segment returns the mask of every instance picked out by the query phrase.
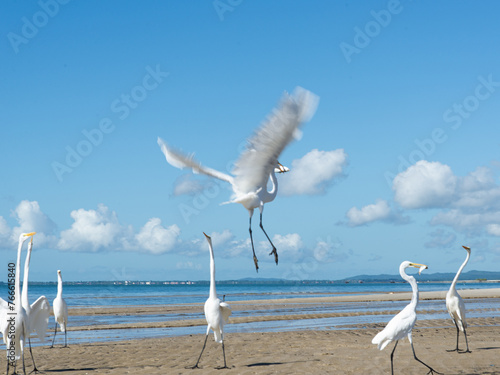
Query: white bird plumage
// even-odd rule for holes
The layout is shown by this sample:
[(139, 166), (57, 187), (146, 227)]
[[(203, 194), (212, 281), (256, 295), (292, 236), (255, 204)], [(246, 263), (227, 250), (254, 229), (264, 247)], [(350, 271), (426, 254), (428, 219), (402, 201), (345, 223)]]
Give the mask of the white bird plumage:
[(61, 272), (60, 270), (57, 271), (58, 279), (58, 290), (56, 298), (53, 301), (53, 309), (55, 321), (55, 325), (54, 336), (52, 343), (51, 348), (53, 348), (57, 331), (57, 325), (59, 325), (61, 330), (65, 335), (65, 343), (64, 347), (67, 347), (67, 331), (68, 313), (67, 304), (62, 296), (63, 290), (63, 284)]
[(28, 244), (28, 249), (25, 262), (23, 280), (22, 297), (21, 295), (22, 304), (26, 312), (28, 320), (29, 333), (28, 338), (29, 345), (34, 367), (34, 372), (38, 372), (31, 349), (31, 345), (30, 336), (33, 331), (41, 342), (45, 342), (45, 337), (47, 329), (50, 312), (50, 308), (48, 300), (45, 296), (40, 296), (34, 303), (30, 304), (28, 296), (29, 276), (29, 269), (33, 244), (33, 235), (31, 239)]
[[(465, 316), (465, 305), (463, 300), (456, 290), (456, 284), (461, 273), (468, 262), (470, 257), (471, 251), (470, 247), (462, 246), (467, 252), (467, 255), (465, 260), (459, 269), (455, 277), (452, 282), (449, 290), (446, 296), (446, 306), (449, 313), (455, 325), (457, 330), (457, 334), (456, 349), (447, 351), (456, 351), (460, 353), (468, 353), (472, 352), (469, 350), (466, 330), (467, 326)], [(459, 350), (459, 333), (461, 330), (464, 334), (466, 343), (466, 350), (461, 352)]]
[[(270, 254), (274, 254), (276, 265), (278, 261), (278, 255), (275, 247), (262, 225), (262, 215), (264, 204), (273, 201), (276, 197), (278, 188), (275, 173), (289, 171), (278, 162), (278, 158), (284, 149), (298, 133), (301, 125), (312, 117), (317, 107), (318, 97), (307, 90), (297, 87), (291, 95), (285, 93), (278, 108), (274, 109), (266, 120), (248, 141), (247, 148), (242, 152), (233, 169), (233, 176), (204, 166), (194, 159), (193, 155), (186, 155), (169, 147), (162, 139), (158, 137), (158, 143), (168, 163), (177, 168), (190, 168), (195, 173), (201, 173), (230, 183), (233, 190), (233, 195), (228, 203), (241, 203), (248, 211), (250, 216), (249, 223), (249, 230), (255, 267), (258, 272), (258, 262), (254, 249), (251, 225), (252, 216), (255, 208), (260, 208), (260, 226), (272, 246), (272, 250)], [(267, 191), (267, 183), (270, 178), (273, 186), (271, 190)]]
[(209, 245), (210, 257), (210, 287), (209, 298), (205, 301), (204, 309), (205, 317), (208, 325), (207, 328), (206, 335), (202, 350), (194, 367), (192, 368), (197, 368), (203, 352), (205, 348), (208, 336), (211, 329), (214, 333), (214, 338), (216, 342), (222, 344), (223, 355), (224, 359), (224, 368), (227, 368), (225, 355), (224, 340), (224, 325), (228, 323), (231, 312), (230, 306), (226, 303), (221, 301), (217, 296), (216, 290), (214, 254), (211, 239), (212, 238), (204, 233), (205, 236)]
[(417, 358), (414, 349), (412, 339), (412, 330), (417, 319), (416, 311), (419, 296), (418, 287), (415, 278), (405, 273), (405, 269), (409, 267), (419, 268), (419, 273), (428, 266), (426, 265), (405, 261), (400, 264), (399, 270), (401, 277), (411, 285), (412, 289), (412, 296), (410, 304), (390, 320), (386, 327), (373, 338), (372, 343), (378, 345), (378, 349), (382, 350), (391, 342), (396, 341), (395, 345), (391, 353), (391, 372), (393, 375), (393, 357), (398, 341), (399, 340), (408, 337), (413, 353), (415, 359), (419, 362), (423, 364), (428, 368), (430, 373), (439, 373)]
[(22, 247), (25, 241), (34, 235), (35, 231), (31, 233), (23, 233), (19, 236), (15, 274), (14, 289), (14, 299), (13, 306), (3, 299), (0, 299), (1, 312), (0, 315), (0, 327), (3, 336), (3, 340), (6, 345), (7, 353), (7, 375), (11, 364), (15, 359), (15, 367), (17, 367), (17, 361), (22, 358), (23, 366), (23, 372), (25, 375), (24, 350), (24, 344), (25, 338), (29, 335), (28, 320), (25, 309), (22, 305), (20, 289), (20, 268)]

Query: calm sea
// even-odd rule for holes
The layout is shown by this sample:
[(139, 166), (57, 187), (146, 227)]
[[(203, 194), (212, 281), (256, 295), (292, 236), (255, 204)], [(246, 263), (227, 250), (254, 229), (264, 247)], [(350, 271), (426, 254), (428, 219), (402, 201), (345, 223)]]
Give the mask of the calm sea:
[[(226, 328), (226, 332), (256, 332), (283, 331), (307, 329), (348, 329), (355, 325), (387, 322), (393, 316), (365, 314), (349, 317), (349, 313), (381, 311), (394, 311), (402, 309), (409, 301), (383, 301), (364, 303), (356, 302), (328, 304), (322, 307), (305, 304), (288, 308), (282, 305), (272, 310), (267, 309), (247, 311), (233, 308), (233, 317), (253, 315), (280, 315), (343, 312), (345, 316), (332, 318), (276, 321), (238, 324), (229, 324)], [(209, 285), (184, 285), (65, 285), (63, 295), (69, 307), (107, 307), (204, 303), (208, 295)], [(217, 285), (217, 291), (220, 298), (225, 295), (225, 301), (234, 306), (238, 301), (289, 298), (337, 296), (346, 295), (397, 292), (409, 292), (412, 288), (406, 283), (360, 283), (338, 284), (325, 283), (311, 284), (286, 284), (274, 283), (268, 284), (240, 283)], [(173, 336), (193, 334), (203, 334), (206, 330), (205, 325), (194, 327), (131, 329), (94, 330), (88, 331), (69, 331), (68, 336), (72, 342), (86, 342), (124, 340), (137, 338)], [(168, 314), (126, 315), (116, 316), (110, 315), (84, 316), (70, 315), (69, 326), (96, 326), (108, 324), (194, 319), (203, 318), (203, 308), (200, 304), (200, 311), (190, 314)], [(468, 317), (500, 316), (500, 299), (475, 299), (466, 301)], [(419, 315), (419, 319), (449, 319), (445, 306), (444, 301), (420, 301), (419, 310), (434, 312)], [(29, 298), (31, 303), (41, 295), (45, 295), (51, 304), (57, 293), (57, 285), (30, 285)], [(483, 289), (500, 287), (499, 283), (459, 283), (456, 289)], [(448, 289), (449, 283), (419, 283), (419, 291), (442, 291)], [(53, 330), (54, 322), (52, 316), (49, 323), (49, 330)], [(58, 343), (64, 337), (58, 333)]]

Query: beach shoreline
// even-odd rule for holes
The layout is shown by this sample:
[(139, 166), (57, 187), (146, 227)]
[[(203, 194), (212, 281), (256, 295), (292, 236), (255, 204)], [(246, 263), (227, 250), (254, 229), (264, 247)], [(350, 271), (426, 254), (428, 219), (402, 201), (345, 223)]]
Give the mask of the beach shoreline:
[[(226, 331), (225, 346), (228, 369), (222, 370), (226, 374), (390, 374), (390, 355), (393, 343), (381, 352), (371, 342), (374, 335), (385, 327), (385, 323), (352, 324), (340, 329), (291, 330), (284, 332), (253, 332), (246, 323), (254, 321), (286, 320), (292, 325), (300, 319), (322, 319), (336, 314), (353, 315), (349, 312), (337, 312), (318, 313), (232, 317)], [(99, 336), (102, 329), (144, 329), (174, 325), (188, 326), (192, 325), (207, 326), (202, 314), (202, 303), (181, 305), (90, 308), (70, 308), (70, 315), (131, 315), (199, 313), (200, 318), (180, 320), (103, 326), (70, 326), (68, 334), (69, 348), (61, 348), (61, 341), (56, 340), (55, 349), (48, 349), (47, 345), (34, 347), (33, 351), (38, 368), (46, 374), (66, 373), (74, 375), (93, 374), (220, 374), (223, 363), (221, 345), (214, 342), (211, 332), (200, 364), (201, 370), (185, 368), (194, 365), (203, 344), (205, 334), (194, 334), (178, 336), (71, 344), (71, 333), (80, 330), (90, 330)], [(461, 354), (445, 351), (456, 346), (456, 329), (451, 319), (419, 319), (413, 331), (414, 344), (417, 357), (444, 374), (500, 374), (500, 317), (494, 316), (485, 308), (483, 316), (468, 319), (468, 334), (471, 353)], [(403, 301), (409, 299), (409, 293), (378, 293), (369, 295), (293, 298), (271, 300), (235, 301), (230, 304), (235, 311), (239, 309), (248, 310), (284, 306), (292, 308), (306, 303), (312, 306), (323, 306), (330, 303), (380, 301)], [(414, 360), (408, 340), (401, 341), (395, 354), (395, 373), (414, 374), (426, 374), (426, 368)], [(460, 291), (466, 300), (472, 298), (500, 298), (500, 289)], [(421, 292), (420, 300), (444, 298), (441, 292)], [(399, 312), (395, 310), (383, 310), (375, 313), (389, 316)], [(32, 369), (31, 360), (27, 351), (26, 356), (27, 373)], [(231, 329), (231, 323), (243, 327), (237, 330)], [(459, 344), (464, 345), (462, 333)]]

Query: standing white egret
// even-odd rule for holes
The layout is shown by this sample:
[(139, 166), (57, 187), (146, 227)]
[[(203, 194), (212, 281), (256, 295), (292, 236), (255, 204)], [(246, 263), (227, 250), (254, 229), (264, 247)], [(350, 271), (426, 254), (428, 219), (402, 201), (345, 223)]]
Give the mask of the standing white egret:
[[(447, 351), (456, 351), (460, 353), (472, 353), (469, 349), (466, 331), (467, 326), (465, 318), (465, 305), (462, 298), (458, 293), (456, 289), (456, 284), (461, 273), (464, 268), (468, 262), (470, 257), (471, 251), (470, 247), (462, 246), (467, 252), (467, 255), (465, 260), (459, 269), (454, 279), (446, 296), (446, 306), (449, 313), (452, 319), (455, 324), (457, 331), (457, 336), (456, 349)], [(461, 330), (464, 334), (466, 343), (466, 350), (461, 352), (459, 350), (459, 333)]]
[(28, 245), (28, 249), (24, 268), (23, 285), (21, 298), (23, 307), (25, 309), (28, 320), (29, 333), (28, 337), (29, 346), (34, 368), (33, 372), (38, 372), (31, 349), (30, 334), (34, 331), (41, 342), (45, 342), (45, 337), (48, 325), (50, 310), (48, 299), (44, 296), (40, 296), (34, 303), (30, 305), (28, 295), (28, 286), (29, 268), (33, 244), (33, 235)]
[(68, 312), (67, 305), (65, 301), (62, 296), (63, 288), (63, 284), (61, 272), (60, 270), (57, 271), (58, 279), (58, 290), (56, 298), (53, 301), (53, 309), (55, 321), (55, 327), (54, 336), (51, 348), (53, 348), (57, 331), (57, 325), (59, 324), (61, 330), (65, 335), (65, 343), (64, 347), (67, 347), (67, 330)]
[(412, 330), (417, 319), (416, 312), (419, 296), (418, 287), (415, 278), (406, 274), (405, 269), (409, 267), (419, 268), (419, 275), (422, 270), (427, 268), (426, 265), (405, 261), (401, 263), (399, 270), (401, 277), (411, 285), (413, 293), (410, 304), (390, 320), (386, 327), (373, 338), (372, 344), (377, 344), (379, 350), (383, 350), (391, 341), (396, 341), (395, 345), (391, 354), (391, 372), (393, 375), (393, 357), (398, 341), (406, 336), (410, 342), (414, 357), (416, 360), (424, 365), (430, 370), (429, 373), (439, 373), (416, 357), (412, 340)]
[(14, 288), (13, 292), (14, 298), (13, 302), (0, 301), (2, 311), (1, 316), (0, 326), (7, 351), (7, 375), (11, 363), (15, 362), (15, 370), (16, 372), (17, 362), (22, 356), (23, 368), (23, 372), (25, 375), (24, 350), (24, 339), (29, 335), (28, 326), (28, 321), (26, 313), (21, 301), (20, 284), (20, 273), (21, 253), (24, 242), (34, 235), (35, 231), (30, 233), (22, 233), (19, 237), (14, 281)]
[[(299, 126), (311, 118), (317, 107), (318, 97), (305, 89), (297, 87), (291, 95), (285, 94), (282, 99), (279, 108), (275, 109), (267, 119), (249, 140), (246, 150), (242, 152), (232, 172), (233, 176), (203, 166), (190, 155), (185, 155), (169, 147), (162, 139), (158, 137), (158, 143), (165, 156), (168, 163), (177, 168), (191, 168), (194, 173), (200, 173), (231, 183), (233, 194), (229, 203), (241, 203), (248, 211), (250, 216), (249, 221), (249, 230), (255, 267), (258, 272), (258, 262), (254, 248), (251, 225), (254, 209), (259, 208), (260, 212), (260, 227), (273, 248), (270, 254), (274, 254), (276, 264), (278, 264), (278, 256), (276, 248), (264, 229), (262, 222), (262, 215), (265, 203), (273, 201), (277, 195), (278, 187), (275, 171), (282, 173), (290, 170), (278, 163), (278, 158), (284, 149), (298, 133)], [(267, 185), (270, 178), (272, 183), (272, 189), (268, 192)]]
[(224, 368), (227, 368), (225, 355), (224, 342), (224, 326), (228, 321), (231, 314), (231, 307), (226, 303), (221, 301), (217, 296), (216, 290), (214, 254), (211, 239), (212, 238), (204, 233), (209, 245), (210, 257), (210, 290), (209, 297), (206, 301), (204, 307), (204, 311), (207, 323), (208, 323), (206, 335), (202, 350), (194, 367), (192, 368), (197, 368), (203, 352), (205, 348), (210, 329), (212, 329), (214, 333), (214, 338), (217, 343), (221, 343), (223, 352), (224, 362)]

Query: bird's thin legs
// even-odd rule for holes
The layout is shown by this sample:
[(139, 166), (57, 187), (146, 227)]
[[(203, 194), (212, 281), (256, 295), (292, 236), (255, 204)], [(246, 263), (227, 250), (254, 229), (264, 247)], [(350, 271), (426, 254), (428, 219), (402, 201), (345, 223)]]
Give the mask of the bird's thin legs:
[(459, 333), (460, 331), (457, 323), (455, 319), (453, 319), (453, 321), (455, 324), (457, 332), (456, 347), (455, 349), (447, 350), (447, 352), (459, 351)]
[(251, 224), (252, 216), (250, 216), (249, 221), (249, 231), (251, 242), (253, 254), (253, 258), (256, 269), (257, 273), (259, 268), (258, 265), (258, 260), (255, 253), (253, 240), (252, 233)]
[(459, 350), (459, 353), (471, 353), (471, 351), (469, 349), (468, 345), (468, 341), (465, 326), (464, 328), (464, 333), (466, 344), (466, 351), (462, 351), (460, 352)]
[(205, 348), (208, 336), (208, 333), (205, 338), (204, 343), (202, 349), (202, 350), (196, 363), (192, 368), (192, 369), (197, 368), (199, 368), (198, 365), (201, 358), (203, 352)]
[(274, 254), (275, 262), (277, 266), (278, 263), (278, 256), (276, 248), (269, 237), (264, 229), (262, 222), (262, 211), (260, 214), (260, 227), (266, 236), (268, 240), (272, 246), (273, 249), (269, 255)]
[(433, 373), (439, 374), (443, 374), (435, 370), (431, 367), (419, 359), (417, 357), (414, 350), (413, 344), (411, 341), (411, 346), (413, 353), (415, 359), (422, 364), (426, 366), (429, 370), (428, 374), (435, 374)]
[(390, 356), (391, 362), (391, 375), (393, 375), (394, 374), (393, 369), (393, 357), (396, 347), (398, 343), (398, 341), (396, 341), (395, 345), (392, 351)]
[(31, 342), (29, 337), (28, 336), (29, 348), (33, 364), (34, 369), (30, 372), (30, 374), (34, 372), (37, 373), (41, 372), (37, 369), (34, 359), (34, 357), (32, 351)]
[(55, 324), (55, 328), (53, 340), (52, 344), (50, 348), (53, 348), (54, 347), (55, 337), (56, 339), (57, 327), (57, 321)]
[(68, 347), (67, 342), (67, 329), (65, 329), (65, 343), (64, 347), (67, 348)]
[(224, 362), (224, 367), (221, 368), (228, 368), (226, 364), (225, 350), (224, 346), (224, 342), (222, 342), (222, 347)]

